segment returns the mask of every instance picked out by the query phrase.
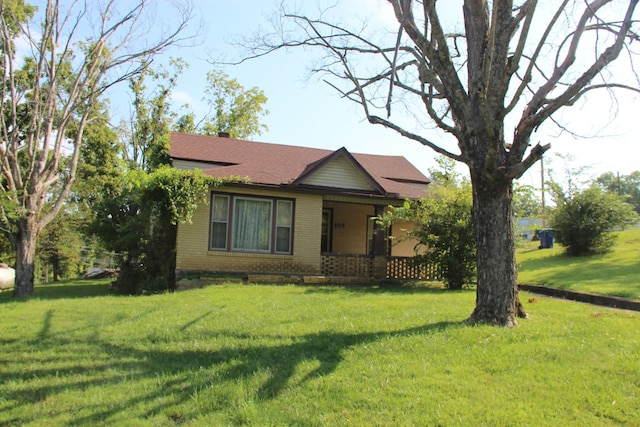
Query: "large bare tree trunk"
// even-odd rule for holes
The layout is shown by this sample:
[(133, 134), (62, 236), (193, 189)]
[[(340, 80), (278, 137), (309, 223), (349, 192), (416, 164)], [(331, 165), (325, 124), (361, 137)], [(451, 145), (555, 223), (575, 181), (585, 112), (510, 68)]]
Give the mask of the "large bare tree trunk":
[(486, 323), (504, 326), (517, 326), (517, 318), (526, 316), (518, 298), (514, 235), (512, 220), (512, 183), (511, 179), (493, 180), (480, 173), (472, 171), (474, 224), (477, 243), (477, 266), (478, 280), (477, 285), (476, 308), (469, 319), (470, 323)]
[(21, 229), (20, 236), (17, 240), (16, 245), (16, 276), (13, 297), (27, 297), (32, 295), (34, 291), (35, 260), (37, 235), (32, 226), (27, 223)]

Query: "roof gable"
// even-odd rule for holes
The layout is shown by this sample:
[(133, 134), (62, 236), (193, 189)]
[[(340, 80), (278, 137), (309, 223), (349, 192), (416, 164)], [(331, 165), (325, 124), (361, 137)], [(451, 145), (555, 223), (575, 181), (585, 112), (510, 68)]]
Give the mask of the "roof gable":
[(347, 150), (343, 147), (311, 166), (298, 178), (291, 185), (347, 189), (371, 192), (379, 194), (385, 194), (384, 190), (377, 182)]

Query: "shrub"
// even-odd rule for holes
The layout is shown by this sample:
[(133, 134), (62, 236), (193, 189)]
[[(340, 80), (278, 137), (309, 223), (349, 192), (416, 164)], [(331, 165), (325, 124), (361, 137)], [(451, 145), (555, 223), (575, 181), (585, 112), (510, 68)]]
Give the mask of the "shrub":
[(426, 198), (416, 201), (406, 201), (403, 207), (397, 208), (391, 207), (385, 221), (389, 223), (399, 220), (407, 220), (416, 224), (416, 228), (406, 232), (406, 236), (418, 240), (416, 262), (438, 265), (445, 286), (451, 289), (460, 289), (463, 285), (475, 283), (476, 275), (476, 245), (471, 215), (472, 205), (471, 186), (464, 182), (459, 185), (439, 185), (434, 187)]
[(599, 187), (591, 187), (574, 195), (570, 198), (561, 199), (553, 213), (551, 224), (555, 231), (555, 239), (566, 248), (566, 254), (575, 256), (607, 252), (614, 245), (616, 237), (612, 232), (615, 228), (623, 227), (628, 223), (637, 219), (637, 215), (634, 211), (632, 206), (625, 202), (623, 198), (615, 194), (603, 192)]

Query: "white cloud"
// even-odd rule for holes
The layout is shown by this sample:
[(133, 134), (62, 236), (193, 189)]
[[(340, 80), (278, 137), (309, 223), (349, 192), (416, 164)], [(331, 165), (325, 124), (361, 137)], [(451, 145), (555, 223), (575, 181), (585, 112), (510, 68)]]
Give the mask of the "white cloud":
[(182, 105), (188, 104), (189, 106), (194, 107), (201, 102), (197, 100), (189, 93), (184, 91), (174, 91), (171, 96), (171, 100), (175, 105), (177, 107), (184, 106)]

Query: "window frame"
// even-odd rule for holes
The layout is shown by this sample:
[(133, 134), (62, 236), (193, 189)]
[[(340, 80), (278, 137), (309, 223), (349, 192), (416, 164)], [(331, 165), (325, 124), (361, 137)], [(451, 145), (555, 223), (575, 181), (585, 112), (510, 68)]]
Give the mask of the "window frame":
[[(229, 249), (230, 238), (229, 234), (231, 203), (231, 196), (226, 194), (212, 193), (210, 200), (210, 210), (209, 233), (208, 244), (209, 250), (225, 251)], [(213, 237), (214, 229), (214, 223), (219, 224), (225, 224), (224, 247), (213, 247), (214, 235)], [(223, 199), (226, 199), (226, 217), (225, 221), (215, 218), (214, 213), (216, 197)]]
[[(291, 254), (292, 252), (293, 241), (294, 211), (294, 204), (293, 200), (279, 198), (274, 200), (273, 214), (274, 214), (272, 231), (273, 251), (277, 254)], [(282, 251), (278, 250), (278, 244), (280, 243), (279, 236), (279, 231), (286, 228), (288, 231), (287, 239), (288, 251)], [(288, 215), (289, 224), (285, 225), (279, 224), (280, 216), (280, 204), (289, 204)]]
[[(293, 255), (294, 247), (295, 213), (295, 199), (291, 198), (244, 194), (211, 192), (210, 202), (211, 202), (208, 238), (208, 250), (216, 252), (269, 254), (278, 255)], [(235, 213), (237, 208), (236, 200), (261, 201), (270, 203), (269, 217), (269, 246), (268, 250), (238, 248), (235, 241), (236, 223)], [(216, 197), (227, 198), (226, 233), (225, 247), (213, 247), (213, 243), (214, 223), (225, 223), (218, 219), (214, 218), (214, 205)], [(286, 204), (290, 205), (289, 220), (289, 225), (278, 225), (278, 209)], [(278, 230), (288, 229), (288, 251), (282, 251), (278, 250), (278, 243), (283, 243), (278, 238)]]

